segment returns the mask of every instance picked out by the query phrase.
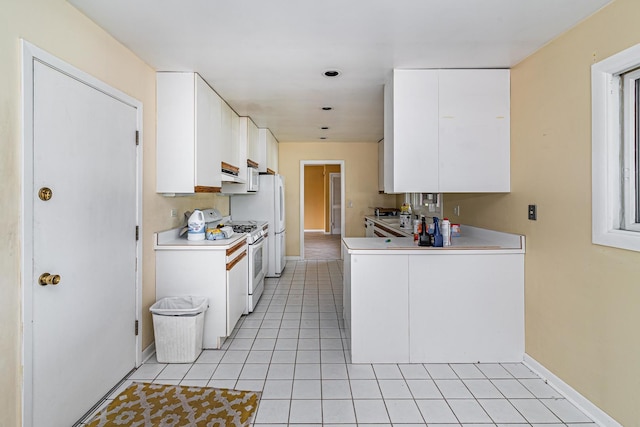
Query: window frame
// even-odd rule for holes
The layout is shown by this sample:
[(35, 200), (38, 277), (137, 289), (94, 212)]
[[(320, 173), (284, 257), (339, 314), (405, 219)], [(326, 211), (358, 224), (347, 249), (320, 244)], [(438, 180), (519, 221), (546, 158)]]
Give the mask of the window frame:
[[(629, 184), (630, 180), (622, 180), (624, 171), (621, 159), (625, 159), (624, 167), (629, 167), (632, 160), (629, 155), (629, 147), (632, 143), (623, 137), (631, 131), (629, 117), (625, 117), (624, 112), (630, 110), (623, 107), (623, 102), (628, 107), (631, 100), (623, 95), (625, 73), (640, 67), (640, 43), (593, 65), (591, 71), (592, 95), (592, 243), (640, 252), (640, 228), (636, 222), (630, 223), (625, 215), (622, 222), (622, 210), (629, 212), (631, 200), (629, 191), (635, 191), (635, 183)], [(633, 77), (635, 72), (628, 74)]]

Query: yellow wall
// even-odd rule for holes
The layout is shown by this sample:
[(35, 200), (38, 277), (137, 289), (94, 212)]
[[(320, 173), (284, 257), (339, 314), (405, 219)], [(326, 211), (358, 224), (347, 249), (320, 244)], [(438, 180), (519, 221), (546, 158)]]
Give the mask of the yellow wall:
[[(447, 195), (444, 202), (448, 216), (461, 222), (527, 235), (526, 269), (526, 352), (626, 427), (640, 425), (640, 253), (593, 245), (591, 241), (591, 124), (590, 65), (640, 42), (640, 2), (636, 0), (618, 0), (514, 67), (511, 76), (512, 88), (511, 193), (507, 195)], [(538, 204), (538, 221), (527, 221), (527, 204)], [(461, 205), (461, 217), (452, 216), (452, 207)]]
[[(20, 240), (21, 214), (21, 174), (22, 168), (21, 149), (21, 52), (19, 39), (22, 38), (143, 102), (144, 113), (143, 122), (144, 189), (143, 204), (143, 298), (142, 339), (144, 348), (152, 342), (152, 328), (148, 309), (155, 299), (155, 269), (152, 239), (152, 232), (181, 225), (183, 211), (195, 207), (216, 205), (228, 213), (228, 198), (212, 196), (175, 198), (164, 198), (155, 194), (155, 75), (152, 69), (87, 18), (63, 0), (3, 0), (0, 16), (0, 122), (0, 198), (2, 205), (0, 212), (0, 325), (0, 426), (21, 426), (21, 313), (22, 295), (20, 265), (22, 244)], [(170, 208), (177, 208), (180, 216), (174, 220), (169, 217)]]
[(305, 165), (304, 201), (305, 205), (304, 214), (304, 230), (320, 230), (324, 229), (325, 217), (325, 194), (324, 165)]
[[(309, 142), (295, 143), (279, 142), (279, 173), (285, 176), (286, 223), (287, 237), (286, 244), (287, 256), (300, 256), (300, 160), (345, 160), (344, 176), (346, 190), (345, 199), (347, 203), (345, 210), (345, 235), (349, 237), (364, 236), (364, 216), (373, 213), (372, 206), (395, 205), (395, 195), (378, 195), (377, 184), (377, 166), (378, 162), (377, 147), (376, 143), (321, 143)], [(350, 200), (353, 207), (347, 207)]]
[[(324, 193), (325, 219), (324, 228), (325, 232), (331, 232), (331, 207), (330, 190), (331, 186), (330, 179), (330, 173), (340, 173), (340, 165), (324, 165), (324, 170), (325, 174), (324, 181)], [(306, 180), (306, 174), (305, 176), (305, 182)]]

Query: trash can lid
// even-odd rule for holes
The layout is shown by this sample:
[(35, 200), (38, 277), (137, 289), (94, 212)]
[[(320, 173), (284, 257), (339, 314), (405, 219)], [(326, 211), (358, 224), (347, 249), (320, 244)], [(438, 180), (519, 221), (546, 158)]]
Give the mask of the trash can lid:
[(170, 297), (162, 298), (151, 306), (150, 310), (153, 314), (170, 316), (193, 315), (199, 314), (207, 310), (208, 306), (208, 300), (206, 297), (194, 296), (179, 296), (175, 297)]

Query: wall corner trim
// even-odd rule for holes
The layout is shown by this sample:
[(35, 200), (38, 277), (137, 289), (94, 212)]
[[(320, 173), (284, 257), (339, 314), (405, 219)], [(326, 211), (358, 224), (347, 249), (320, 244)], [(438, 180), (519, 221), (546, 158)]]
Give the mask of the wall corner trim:
[(525, 353), (523, 362), (526, 366), (548, 383), (552, 387), (601, 427), (622, 427), (622, 425), (562, 380), (529, 355)]

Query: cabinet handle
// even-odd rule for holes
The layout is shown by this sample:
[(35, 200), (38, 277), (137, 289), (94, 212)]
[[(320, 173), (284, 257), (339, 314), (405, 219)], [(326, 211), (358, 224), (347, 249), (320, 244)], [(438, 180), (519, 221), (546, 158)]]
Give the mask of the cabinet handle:
[(244, 239), (234, 246), (226, 250), (226, 256), (230, 256), (231, 255), (238, 250), (242, 248), (245, 244), (246, 238)]
[(237, 257), (232, 261), (230, 263), (226, 264), (226, 270), (229, 271), (234, 268), (235, 265), (240, 262), (243, 258), (247, 256), (247, 251), (245, 250), (244, 252)]

